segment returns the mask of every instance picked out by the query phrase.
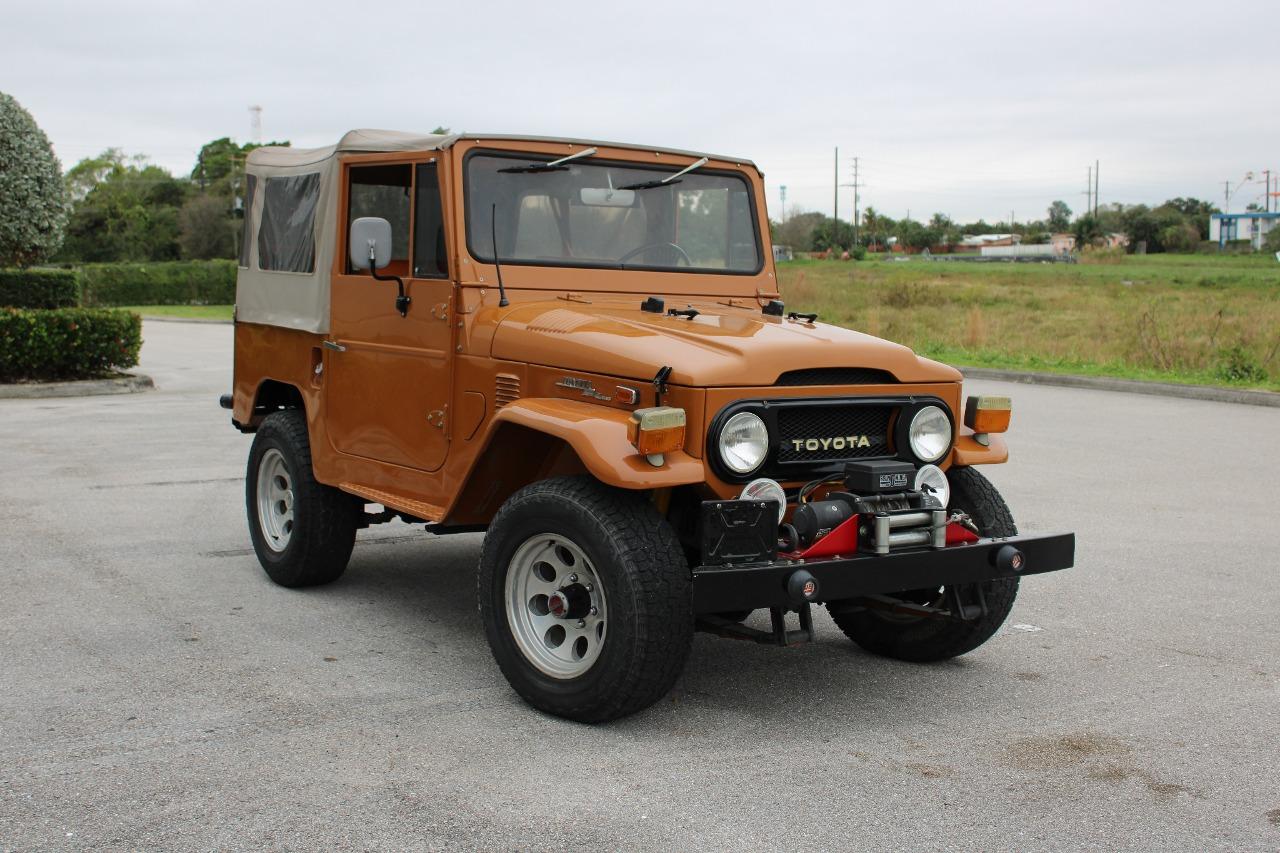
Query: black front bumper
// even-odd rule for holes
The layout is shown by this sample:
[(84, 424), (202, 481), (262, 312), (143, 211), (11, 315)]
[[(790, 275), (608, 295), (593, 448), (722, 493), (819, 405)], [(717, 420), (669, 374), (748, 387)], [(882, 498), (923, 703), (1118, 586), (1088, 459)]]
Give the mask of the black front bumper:
[[(788, 582), (797, 571), (807, 571), (818, 584), (812, 601), (829, 602), (874, 595), (890, 595), (910, 590), (936, 588), (1061, 570), (1073, 566), (1075, 541), (1073, 533), (981, 539), (973, 544), (959, 544), (940, 549), (919, 548), (884, 554), (796, 561), (778, 560), (762, 564), (702, 566), (693, 569), (693, 600), (695, 615), (765, 608), (793, 608), (803, 604), (788, 591)], [(996, 556), (1007, 546), (1013, 546), (1024, 556), (1020, 570), (1014, 570)]]

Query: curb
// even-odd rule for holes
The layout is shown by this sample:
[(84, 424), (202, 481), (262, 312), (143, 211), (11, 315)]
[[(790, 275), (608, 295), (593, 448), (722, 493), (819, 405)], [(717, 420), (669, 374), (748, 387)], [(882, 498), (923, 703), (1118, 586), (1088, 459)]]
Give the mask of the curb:
[(151, 377), (141, 374), (125, 374), (120, 376), (107, 379), (23, 384), (0, 384), (0, 399), (36, 399), (127, 394), (155, 390), (155, 385)]
[(229, 325), (233, 324), (234, 320), (225, 320), (205, 318), (184, 318), (178, 317), (141, 314), (142, 321), (151, 322), (157, 322), (180, 323), (214, 325), (218, 324), (225, 325)]
[(1095, 377), (1037, 372), (1013, 371), (989, 368), (960, 367), (965, 378), (986, 379), (1022, 383), (1141, 394), (1228, 403), (1274, 407), (1280, 407), (1280, 393), (1267, 391), (1223, 388), (1213, 386), (1187, 385), (1103, 377)]

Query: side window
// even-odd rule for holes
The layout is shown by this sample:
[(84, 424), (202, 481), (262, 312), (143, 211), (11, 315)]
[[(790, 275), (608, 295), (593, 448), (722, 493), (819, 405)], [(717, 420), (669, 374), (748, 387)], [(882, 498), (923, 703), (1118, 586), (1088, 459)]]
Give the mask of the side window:
[(256, 175), (248, 174), (246, 178), (245, 191), (243, 201), (243, 217), (240, 241), (238, 266), (242, 268), (249, 268), (251, 240), (253, 232), (252, 225), (252, 211), (256, 186)]
[(315, 264), (315, 218), (320, 186), (319, 173), (266, 178), (261, 221), (258, 231), (259, 268), (263, 270), (302, 273), (313, 273)]
[(417, 166), (414, 254), (414, 276), (421, 278), (448, 278), (448, 269), (444, 222), (437, 166), (434, 162)]
[[(405, 264), (401, 271), (406, 270), (409, 257), (411, 166), (397, 165), (356, 166), (349, 169), (348, 208), (348, 234), (351, 222), (360, 217), (378, 217), (389, 221), (392, 231), (392, 262), (399, 261)], [(355, 272), (347, 258), (347, 273)]]

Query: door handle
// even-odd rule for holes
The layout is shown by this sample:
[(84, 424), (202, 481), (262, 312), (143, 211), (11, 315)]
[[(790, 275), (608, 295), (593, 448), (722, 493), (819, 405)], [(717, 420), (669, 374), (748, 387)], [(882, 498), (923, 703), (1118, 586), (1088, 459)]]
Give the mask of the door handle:
[(327, 349), (337, 352), (345, 352), (347, 348), (333, 341), (325, 340), (322, 342), (322, 346)]

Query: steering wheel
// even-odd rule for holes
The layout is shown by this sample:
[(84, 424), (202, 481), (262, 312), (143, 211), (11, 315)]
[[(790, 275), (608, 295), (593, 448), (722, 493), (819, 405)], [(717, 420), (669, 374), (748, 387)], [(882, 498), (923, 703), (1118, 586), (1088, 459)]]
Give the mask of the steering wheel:
[(640, 246), (628, 252), (617, 260), (619, 264), (623, 264), (632, 258), (648, 250), (658, 248), (668, 248), (676, 250), (683, 260), (685, 265), (691, 267), (692, 263), (691, 259), (685, 250), (677, 244), (672, 242), (659, 242)]

